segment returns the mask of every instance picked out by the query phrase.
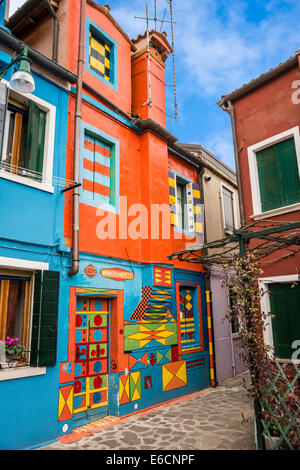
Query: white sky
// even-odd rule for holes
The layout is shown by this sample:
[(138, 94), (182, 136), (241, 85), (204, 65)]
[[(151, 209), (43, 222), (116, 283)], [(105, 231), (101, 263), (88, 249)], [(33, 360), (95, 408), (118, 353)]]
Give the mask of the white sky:
[(25, 3), (25, 0), (10, 0), (10, 3), (9, 16), (13, 14), (17, 9), (18, 8), (24, 3)]

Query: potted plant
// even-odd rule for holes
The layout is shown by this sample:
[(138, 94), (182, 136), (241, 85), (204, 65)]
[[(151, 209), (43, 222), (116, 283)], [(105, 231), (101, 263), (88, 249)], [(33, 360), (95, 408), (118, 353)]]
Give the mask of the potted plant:
[(18, 344), (19, 338), (13, 338), (7, 337), (5, 341), (5, 350), (6, 362), (9, 367), (14, 367), (17, 363), (23, 359), (22, 354), (24, 351), (24, 347), (20, 344)]

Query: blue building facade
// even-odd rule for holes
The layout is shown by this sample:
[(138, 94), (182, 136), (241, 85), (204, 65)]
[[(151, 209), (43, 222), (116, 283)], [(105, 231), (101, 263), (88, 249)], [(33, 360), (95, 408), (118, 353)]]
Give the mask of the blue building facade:
[[(1, 399), (0, 426), (3, 431), (0, 437), (0, 449), (27, 449), (38, 443), (55, 439), (56, 433), (57, 397), (58, 366), (56, 366), (56, 342), (57, 332), (64, 321), (65, 302), (60, 290), (64, 275), (64, 265), (68, 263), (69, 251), (64, 242), (63, 235), (64, 209), (64, 189), (67, 184), (65, 180), (67, 126), (69, 94), (62, 80), (56, 83), (47, 70), (36, 72), (36, 64), (32, 62), (32, 73), (35, 83), (35, 91), (30, 95), (23, 95), (11, 89), (8, 84), (15, 68), (11, 67), (0, 83), (1, 104), (0, 109), (0, 129), (1, 143), (0, 166), (0, 313), (1, 348), (0, 393)], [(0, 69), (8, 65), (17, 52), (7, 45), (12, 38), (8, 37), (8, 42), (1, 44)], [(12, 338), (23, 350), (14, 353), (7, 348)], [(2, 26), (4, 21), (5, 2), (1, 2), (0, 9)]]

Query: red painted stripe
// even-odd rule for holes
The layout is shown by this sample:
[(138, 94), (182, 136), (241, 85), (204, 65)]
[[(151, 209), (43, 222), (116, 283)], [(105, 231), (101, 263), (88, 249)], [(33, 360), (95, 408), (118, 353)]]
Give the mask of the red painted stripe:
[(95, 182), (89, 181), (85, 179), (83, 179), (83, 189), (89, 191), (93, 193), (96, 193), (105, 196), (110, 196), (110, 188)]
[(93, 162), (85, 158), (84, 157), (83, 165), (84, 169), (90, 170), (90, 171), (99, 173), (105, 176), (111, 177), (110, 176), (110, 168), (107, 167), (97, 162)]
[(100, 145), (85, 139), (84, 142), (84, 148), (92, 152), (96, 152), (100, 154), (109, 158), (110, 156), (110, 150), (105, 148)]

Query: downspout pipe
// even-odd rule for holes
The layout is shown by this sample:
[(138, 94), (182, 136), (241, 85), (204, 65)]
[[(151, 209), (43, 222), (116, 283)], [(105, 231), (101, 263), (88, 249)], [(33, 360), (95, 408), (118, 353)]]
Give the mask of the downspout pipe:
[(245, 226), (245, 216), (243, 199), (242, 192), (241, 180), (239, 160), (238, 144), (237, 143), (236, 126), (234, 108), (230, 100), (222, 103), (221, 108), (230, 115), (232, 131), (234, 150), (235, 163), (236, 169), (238, 189), (239, 203), (240, 218), (241, 222), (241, 226)]
[(53, 43), (52, 56), (52, 60), (57, 63), (58, 47), (58, 37), (59, 29), (58, 18), (51, 4), (50, 5), (50, 0), (44, 0), (44, 4), (45, 3), (48, 10), (54, 21), (53, 34)]
[[(82, 98), (83, 76), (84, 63), (85, 43), (85, 29), (86, 7), (86, 0), (81, 0), (80, 22), (79, 45), (78, 53), (77, 76), (76, 102), (75, 117), (74, 144), (74, 159), (73, 180), (75, 184), (79, 183), (80, 161), (80, 138), (81, 116)], [(72, 252), (72, 266), (69, 272), (69, 276), (73, 276), (77, 274), (79, 270), (79, 186), (73, 189), (73, 218), (72, 237), (73, 241)]]

